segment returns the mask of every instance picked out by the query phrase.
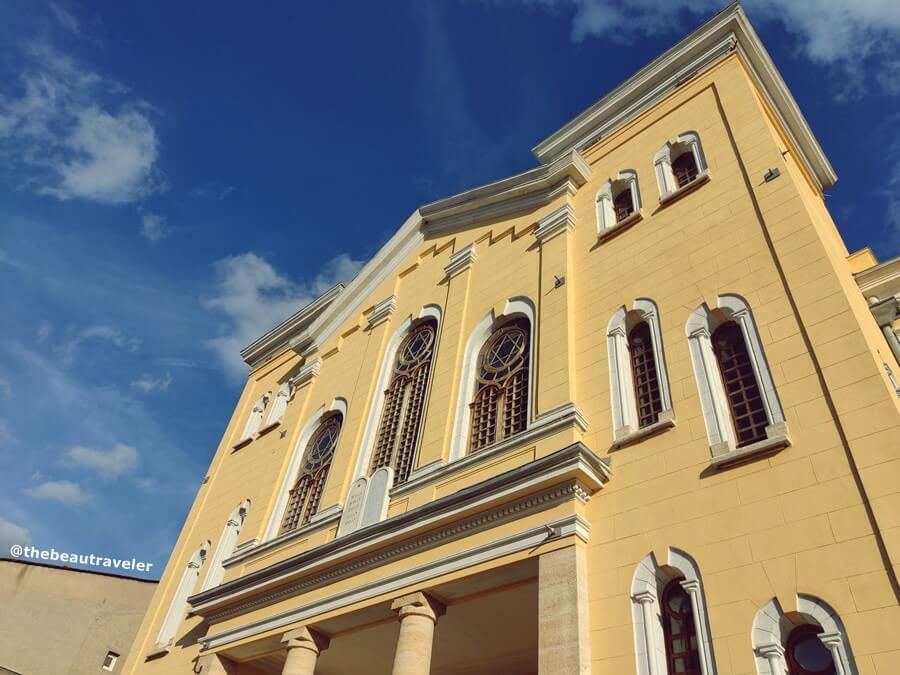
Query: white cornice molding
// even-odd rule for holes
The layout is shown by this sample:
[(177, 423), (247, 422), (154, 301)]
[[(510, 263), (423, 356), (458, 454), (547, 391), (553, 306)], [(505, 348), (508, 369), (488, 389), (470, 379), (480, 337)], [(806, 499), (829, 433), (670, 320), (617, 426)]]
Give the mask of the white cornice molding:
[(477, 259), (477, 246), (474, 241), (451, 254), (449, 261), (444, 268), (444, 270), (448, 277), (452, 277), (458, 273), (470, 268)]
[(874, 297), (881, 301), (900, 294), (900, 256), (894, 258), (857, 273), (854, 276), (856, 282), (866, 299)]
[(321, 358), (316, 358), (300, 368), (296, 375), (289, 380), (291, 386), (295, 389), (309, 382), (320, 374), (321, 366)]
[(536, 208), (551, 201), (562, 194), (573, 194), (591, 177), (591, 169), (578, 152), (573, 150), (542, 166), (423, 206), (420, 210), (429, 233), (440, 232), (506, 216)]
[(570, 204), (565, 203), (537, 221), (537, 226), (533, 234), (539, 242), (543, 242), (562, 232), (573, 231), (576, 224), (576, 218), (575, 213)]
[(243, 349), (240, 353), (245, 362), (253, 368), (264, 362), (273, 355), (287, 346), (292, 346), (298, 335), (341, 294), (345, 287), (343, 283), (338, 283), (287, 319)]
[(800, 158), (816, 178), (822, 190), (830, 187), (838, 179), (835, 173), (769, 55), (740, 6), (734, 3), (705, 23), (560, 129), (533, 148), (533, 154), (543, 163), (550, 163), (571, 150), (581, 150), (629, 122), (690, 78), (708, 68), (736, 49), (801, 154)]
[(396, 311), (397, 301), (396, 295), (391, 295), (374, 305), (372, 310), (367, 317), (367, 328), (371, 329), (385, 321)]

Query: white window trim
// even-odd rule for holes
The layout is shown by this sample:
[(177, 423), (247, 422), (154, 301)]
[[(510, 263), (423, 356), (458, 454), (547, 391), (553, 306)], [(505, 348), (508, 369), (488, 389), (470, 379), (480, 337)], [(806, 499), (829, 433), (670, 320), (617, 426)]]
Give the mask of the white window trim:
[(266, 428), (270, 428), (275, 426), (282, 422), (286, 410), (287, 404), (293, 394), (292, 387), (290, 382), (283, 382), (280, 386), (278, 391), (270, 408), (270, 412), (266, 421)]
[[(388, 386), (399, 346), (406, 337), (413, 322), (412, 315), (408, 315), (391, 336), (386, 346), (376, 381), (376, 387), (364, 429), (353, 477), (354, 481), (363, 476), (368, 476), (369, 465), (376, 440), (383, 411), (386, 390)], [(434, 368), (440, 336), (442, 311), (437, 304), (428, 304), (421, 308), (418, 319), (433, 318), (436, 322), (435, 342), (432, 360), (432, 372)], [(427, 409), (432, 378), (429, 373), (429, 380), (426, 384), (426, 389), (419, 433), (421, 435)], [(420, 437), (415, 444), (417, 455)], [(414, 457), (413, 468), (418, 457)]]
[[(637, 173), (629, 169), (620, 172), (616, 179), (609, 179), (601, 187), (596, 196), (596, 212), (597, 232), (598, 236), (602, 237), (621, 227), (626, 227), (641, 219), (641, 201)], [(616, 220), (613, 204), (616, 197), (620, 192), (630, 188), (632, 197), (633, 213), (627, 218), (620, 222)]]
[[(789, 444), (786, 422), (751, 310), (746, 300), (737, 294), (718, 295), (718, 310), (713, 311), (704, 303), (693, 312), (687, 321), (686, 330), (705, 423), (714, 465), (723, 466), (746, 457)], [(747, 348), (769, 422), (766, 430), (767, 438), (757, 443), (738, 449), (728, 403), (710, 337), (720, 325), (728, 321), (734, 321), (740, 326)]]
[[(112, 651), (108, 651), (104, 658), (104, 662), (101, 666), (102, 670), (109, 672), (113, 672), (114, 671), (120, 655)], [(106, 664), (106, 659), (111, 657), (111, 662), (108, 664)]]
[(690, 598), (695, 625), (701, 671), (703, 675), (717, 675), (705, 599), (698, 567), (693, 558), (681, 550), (671, 547), (668, 550), (668, 564), (669, 572), (658, 565), (654, 556), (651, 552), (638, 564), (633, 577), (631, 592), (637, 675), (667, 675), (666, 656), (660, 608), (661, 600), (660, 595), (674, 572), (684, 577), (681, 584)]
[[(658, 307), (649, 298), (638, 298), (634, 303), (632, 312), (628, 312), (624, 304), (612, 315), (607, 328), (607, 342), (614, 438), (614, 443), (619, 446), (674, 424), (674, 412), (661, 335)], [(657, 423), (643, 429), (639, 429), (634, 383), (628, 344), (628, 332), (641, 321), (647, 322), (651, 335), (651, 342), (659, 381), (662, 410)]]
[(465, 456), (468, 447), (470, 419), (470, 404), (474, 396), (479, 352), (499, 324), (517, 316), (524, 316), (529, 322), (530, 327), (529, 344), (529, 380), (527, 410), (527, 429), (533, 422), (533, 400), (537, 377), (535, 370), (537, 346), (535, 339), (536, 333), (536, 313), (534, 303), (527, 297), (517, 296), (507, 300), (502, 314), (497, 315), (493, 309), (481, 319), (467, 340), (460, 373), (460, 385), (454, 415), (454, 423), (451, 438), (449, 461), (453, 462)]
[[(777, 598), (771, 598), (757, 613), (752, 626), (751, 640), (758, 675), (786, 675), (788, 671), (785, 655), (786, 642), (792, 629), (796, 627), (795, 623), (787, 618), (780, 603)], [(823, 630), (818, 637), (832, 654), (837, 675), (858, 675), (856, 663), (843, 624), (838, 615), (827, 603), (817, 597), (805, 594), (797, 594), (797, 611), (809, 623), (820, 626)]]
[(251, 410), (242, 434), (237, 444), (241, 444), (253, 438), (253, 437), (260, 428), (262, 424), (264, 413), (268, 405), (271, 395), (270, 391), (262, 395), (254, 404)]
[(698, 133), (691, 131), (682, 133), (678, 136), (675, 143), (667, 142), (658, 150), (654, 158), (654, 165), (661, 202), (666, 200), (666, 198), (684, 188), (679, 188), (672, 169), (672, 161), (687, 150), (693, 154), (698, 170), (697, 181), (708, 175), (708, 168)]
[(202, 592), (221, 584), (225, 574), (225, 569), (222, 563), (233, 554), (244, 522), (251, 506), (251, 502), (248, 498), (235, 508), (229, 516), (209, 565), (209, 569), (200, 590)]
[(187, 614), (188, 608), (187, 598), (192, 595), (199, 577), (201, 569), (207, 557), (212, 542), (207, 540), (191, 555), (185, 567), (160, 628), (155, 646), (150, 654), (166, 653), (176, 638), (182, 622)]
[(284, 476), (266, 527), (262, 542), (268, 541), (278, 536), (282, 517), (287, 504), (289, 493), (297, 479), (308, 442), (317, 429), (322, 418), (328, 412), (340, 412), (345, 423), (347, 418), (347, 404), (344, 398), (335, 398), (328, 407), (323, 405), (311, 416), (303, 428), (295, 444), (287, 470)]

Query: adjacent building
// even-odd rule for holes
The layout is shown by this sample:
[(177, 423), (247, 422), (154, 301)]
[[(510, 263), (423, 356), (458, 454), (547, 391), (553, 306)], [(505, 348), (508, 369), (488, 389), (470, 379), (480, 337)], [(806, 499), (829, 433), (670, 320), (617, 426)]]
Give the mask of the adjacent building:
[(126, 674), (349, 674), (732, 675), (887, 675), (900, 672), (897, 565), (900, 560), (900, 407), (892, 376), (899, 369), (888, 334), (867, 303), (864, 263), (849, 255), (823, 201), (835, 173), (742, 9), (732, 4), (534, 148), (537, 168), (419, 207), (351, 283), (333, 289), (244, 349), (249, 377), (124, 666)]

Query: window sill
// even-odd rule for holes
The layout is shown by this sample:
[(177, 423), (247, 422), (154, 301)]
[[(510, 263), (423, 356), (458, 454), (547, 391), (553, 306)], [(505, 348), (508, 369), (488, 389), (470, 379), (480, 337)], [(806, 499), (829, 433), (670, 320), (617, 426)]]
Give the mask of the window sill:
[(281, 425), (281, 420), (277, 420), (267, 425), (257, 432), (256, 437), (257, 439), (263, 436), (276, 428)]
[(599, 244), (616, 236), (622, 232), (630, 228), (643, 219), (642, 210), (637, 210), (627, 217), (599, 233), (597, 240)]
[(145, 660), (148, 661), (160, 658), (170, 652), (172, 644), (171, 642), (164, 645), (159, 643), (155, 644), (145, 656)]
[(234, 451), (238, 450), (247, 445), (253, 440), (252, 436), (241, 439), (236, 443), (232, 447)]
[(658, 421), (648, 426), (629, 431), (614, 441), (612, 447), (613, 451), (627, 446), (635, 444), (645, 439), (663, 432), (675, 426), (674, 413), (672, 410), (660, 411)]
[[(715, 470), (723, 470), (742, 463), (773, 454), (791, 445), (790, 439), (783, 425), (777, 425), (783, 428), (776, 432), (770, 432), (767, 438), (743, 447), (722, 452), (711, 459), (710, 466)], [(712, 452), (716, 453), (717, 448), (714, 447)]]
[(669, 204), (692, 192), (710, 180), (708, 169), (704, 171), (698, 174), (695, 179), (686, 185), (666, 194), (660, 198), (659, 203), (661, 207)]

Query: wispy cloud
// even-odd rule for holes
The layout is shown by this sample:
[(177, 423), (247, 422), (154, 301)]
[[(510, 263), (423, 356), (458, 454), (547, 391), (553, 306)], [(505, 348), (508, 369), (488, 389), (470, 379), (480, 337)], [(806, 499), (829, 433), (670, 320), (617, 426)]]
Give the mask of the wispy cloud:
[(10, 399), (12, 396), (12, 387), (10, 383), (7, 378), (0, 377), (0, 399)]
[(5, 556), (12, 545), (16, 544), (24, 546), (31, 544), (32, 540), (30, 532), (25, 528), (17, 525), (3, 518), (0, 518), (0, 551)]
[(140, 232), (143, 237), (152, 243), (156, 243), (169, 235), (171, 229), (167, 224), (167, 220), (164, 216), (153, 213), (143, 213), (141, 220), (141, 225)]
[(60, 481), (47, 481), (35, 487), (25, 489), (25, 493), (32, 498), (38, 500), (51, 501), (55, 501), (65, 505), (72, 506), (83, 504), (91, 500), (92, 496), (83, 490), (80, 485), (74, 482), (66, 480)]
[(207, 346), (217, 354), (229, 377), (238, 382), (246, 375), (247, 369), (239, 355), (241, 349), (285, 319), (339, 281), (350, 281), (363, 264), (345, 254), (338, 255), (326, 264), (321, 272), (312, 280), (296, 282), (278, 272), (270, 263), (257, 254), (251, 252), (221, 259), (215, 263), (217, 281), (215, 294), (203, 302), (206, 307), (223, 315), (225, 319), (220, 336), (207, 341)]
[(80, 22), (76, 16), (68, 8), (57, 2), (50, 2), (48, 6), (50, 12), (60, 25), (63, 28), (67, 31), (77, 35), (81, 34)]
[(140, 463), (140, 454), (135, 448), (122, 444), (117, 444), (111, 448), (107, 450), (78, 446), (72, 447), (67, 452), (64, 459), (67, 466), (78, 467), (93, 471), (105, 479), (112, 479), (127, 473), (132, 473)]
[[(842, 76), (835, 79), (833, 93), (838, 99), (859, 98), (873, 83), (889, 94), (900, 94), (900, 60), (897, 56), (900, 45), (900, 3), (883, 0), (818, 0), (802, 3), (785, 0), (744, 0), (743, 5), (754, 21), (781, 23), (786, 30), (797, 37), (799, 54), (816, 63), (829, 67)], [(519, 4), (551, 12), (571, 14), (571, 41), (581, 42), (591, 38), (601, 38), (619, 42), (631, 42), (640, 37), (684, 32), (699, 20), (708, 17), (726, 5), (722, 0), (486, 0), (499, 5)]]
[(127, 88), (54, 48), (48, 42), (30, 41), (22, 54), (23, 62), (18, 83), (11, 82), (0, 89), (0, 149), (6, 162), (21, 169), (26, 177), (23, 185), (62, 200), (76, 199), (112, 204), (133, 202), (166, 188), (166, 181), (158, 168), (159, 142), (153, 120), (154, 109), (144, 101), (127, 97)]
[(140, 377), (131, 382), (131, 388), (145, 393), (156, 392), (154, 391), (164, 392), (168, 390), (173, 381), (171, 373), (167, 372), (162, 376), (157, 376), (147, 373), (142, 374)]
[(214, 181), (210, 181), (194, 188), (190, 190), (189, 194), (194, 197), (215, 199), (220, 201), (225, 199), (229, 196), (236, 190), (235, 186), (225, 185)]
[(12, 439), (12, 435), (9, 429), (7, 421), (3, 419), (0, 419), (0, 445)]
[(79, 329), (70, 329), (64, 339), (53, 347), (53, 351), (59, 358), (61, 363), (67, 367), (73, 364), (79, 351), (84, 343), (94, 341), (106, 343), (124, 351), (137, 352), (141, 345), (141, 339), (125, 335), (119, 328), (108, 325), (94, 325)]

